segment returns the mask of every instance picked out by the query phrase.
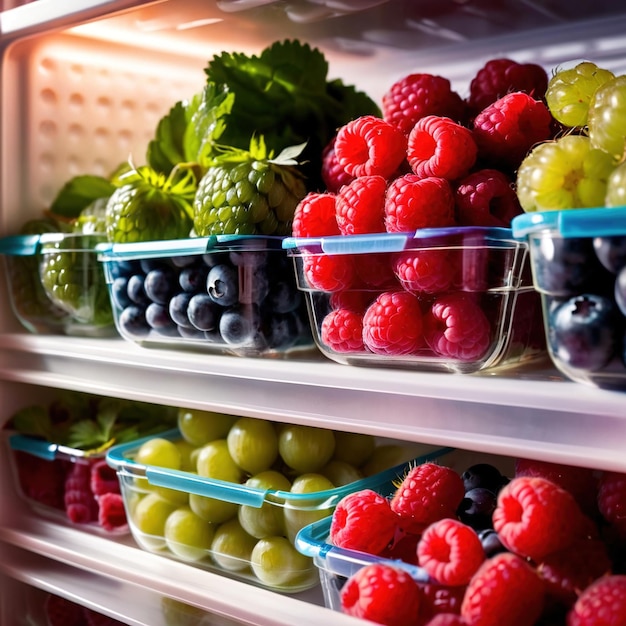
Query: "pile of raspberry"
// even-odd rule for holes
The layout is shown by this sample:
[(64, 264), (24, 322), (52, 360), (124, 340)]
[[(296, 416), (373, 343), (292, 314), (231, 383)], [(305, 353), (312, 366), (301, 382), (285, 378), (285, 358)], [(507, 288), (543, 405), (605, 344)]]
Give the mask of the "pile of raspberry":
[[(426, 73), (408, 75), (393, 84), (382, 100), (382, 117), (360, 116), (341, 127), (324, 151), (322, 177), (327, 188), (309, 193), (297, 206), (292, 226), (293, 237), (316, 237), (386, 233), (412, 233), (421, 228), (509, 227), (513, 217), (523, 212), (514, 188), (515, 172), (532, 146), (556, 135), (557, 126), (543, 99), (549, 79), (541, 66), (494, 58), (482, 67), (471, 82), (468, 98), (462, 99), (446, 78)], [(423, 355), (463, 362), (476, 361), (486, 354), (495, 337), (490, 319), (497, 318), (484, 296), (491, 272), (504, 272), (507, 261), (479, 240), (467, 246), (462, 234), (449, 232), (449, 240), (433, 240), (415, 249), (397, 253), (302, 255), (302, 275), (311, 289), (332, 294), (329, 312), (320, 323), (321, 342), (337, 353), (367, 352), (385, 355)]]
[(344, 497), (333, 512), (328, 543), (354, 552), (355, 562), (359, 563), (359, 552), (381, 557), (368, 563), (347, 579), (339, 577), (341, 606), (344, 613), (387, 626), (625, 626), (626, 614), (626, 474), (611, 471), (597, 472), (585, 468), (533, 460), (517, 459), (513, 478), (503, 477), (495, 467), (487, 463), (473, 466), (461, 474), (438, 463), (424, 463), (411, 468), (387, 497), (367, 488)]
[(77, 524), (95, 524), (108, 532), (127, 530), (127, 520), (119, 482), (116, 472), (101, 458), (81, 459), (76, 461), (58, 460), (49, 461), (21, 451), (13, 451), (14, 459), (21, 490), (25, 497), (46, 507), (64, 512), (70, 522)]

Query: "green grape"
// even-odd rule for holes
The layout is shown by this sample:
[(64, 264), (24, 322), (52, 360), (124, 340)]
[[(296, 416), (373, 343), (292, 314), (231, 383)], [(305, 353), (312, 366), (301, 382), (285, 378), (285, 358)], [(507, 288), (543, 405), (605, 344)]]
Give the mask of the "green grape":
[(156, 493), (149, 493), (139, 500), (133, 509), (131, 519), (138, 533), (135, 537), (138, 542), (145, 548), (151, 551), (162, 550), (166, 545), (164, 535), (166, 522), (170, 514), (177, 509), (176, 505), (162, 498)]
[(284, 425), (279, 432), (279, 454), (287, 465), (298, 473), (317, 472), (331, 459), (335, 450), (335, 435), (332, 430), (302, 425)]
[(360, 467), (368, 461), (374, 452), (376, 445), (376, 439), (373, 435), (338, 431), (334, 433), (336, 444), (333, 456), (334, 460), (344, 461), (356, 467)]
[(596, 91), (589, 107), (588, 122), (588, 131), (592, 146), (608, 153), (618, 162), (622, 160), (625, 155), (626, 139), (626, 75), (620, 75), (606, 82)]
[(234, 461), (228, 449), (228, 444), (226, 439), (218, 439), (205, 444), (200, 450), (197, 456), (196, 465), (197, 473), (201, 476), (236, 483), (241, 483), (244, 477), (243, 471)]
[(210, 411), (180, 408), (178, 411), (177, 419), (178, 427), (183, 438), (194, 446), (201, 446), (216, 439), (221, 439), (226, 437), (230, 428), (238, 418), (234, 416)]
[(331, 483), (337, 487), (349, 484), (361, 479), (364, 477), (363, 473), (353, 465), (345, 461), (333, 459), (321, 469), (321, 474), (328, 478)]
[(609, 177), (607, 186), (607, 190), (605, 200), (605, 205), (608, 207), (626, 206), (626, 161), (623, 162), (615, 168)]
[(257, 539), (246, 532), (236, 518), (228, 521), (220, 525), (216, 530), (214, 538), (211, 546), (212, 557), (217, 564), (224, 569), (230, 571), (241, 571), (250, 567), (250, 562), (253, 549), (256, 544)]
[(237, 420), (230, 429), (227, 436), (228, 449), (233, 460), (246, 472), (253, 475), (269, 469), (278, 457), (278, 438), (273, 424), (266, 420), (243, 417)]
[(186, 505), (175, 510), (167, 517), (164, 528), (164, 536), (166, 545), (172, 553), (183, 560), (192, 562), (201, 560), (208, 555), (215, 532), (215, 527), (199, 517)]
[(420, 454), (419, 452), (407, 446), (396, 444), (385, 444), (377, 446), (370, 460), (360, 469), (366, 477), (372, 476), (400, 464), (408, 462)]
[(296, 584), (311, 573), (311, 559), (299, 553), (284, 536), (261, 538), (255, 545), (250, 558), (253, 571), (257, 578), (266, 585), (273, 587), (285, 587)]
[(611, 156), (602, 150), (593, 148), (589, 139), (581, 135), (568, 135), (555, 140), (540, 144), (530, 151), (518, 168), (516, 185), (517, 193), (521, 205), (525, 212), (598, 207), (604, 205), (607, 183), (609, 177), (615, 166)]
[[(284, 519), (282, 507), (270, 501), (263, 503), (262, 507), (255, 507), (248, 505), (241, 505), (238, 512), (238, 518), (241, 525), (248, 533), (256, 538), (260, 538), (273, 535), (284, 535)], [(269, 470), (248, 478), (245, 484), (249, 487), (267, 490), (290, 492), (291, 488), (291, 483), (287, 477), (277, 471)]]
[(303, 527), (328, 516), (332, 513), (332, 509), (324, 505), (325, 499), (316, 494), (321, 492), (335, 489), (335, 485), (323, 475), (315, 473), (308, 473), (298, 476), (292, 483), (291, 494), (313, 494), (310, 499), (293, 499), (286, 502), (284, 508), (284, 513), (286, 536), (293, 542), (297, 534)]
[(174, 442), (181, 455), (181, 462), (180, 469), (184, 471), (195, 472), (196, 468), (196, 462), (195, 451), (199, 449), (183, 439), (181, 439)]
[[(154, 437), (142, 444), (137, 451), (135, 458), (136, 462), (143, 465), (149, 465), (177, 470), (181, 469), (182, 463), (182, 453), (176, 443), (167, 439), (159, 437)], [(186, 492), (158, 486), (149, 485), (147, 479), (140, 478), (136, 480), (138, 487), (155, 492), (165, 499), (179, 506), (187, 504), (188, 500), (188, 495)]]
[(588, 114), (590, 103), (598, 87), (615, 77), (611, 71), (599, 67), (595, 64), (590, 62), (583, 62), (570, 69), (557, 71), (549, 81), (545, 96), (546, 103), (553, 117), (562, 124), (569, 127), (583, 127), (587, 125)]
[(215, 524), (221, 524), (231, 519), (237, 515), (238, 505), (221, 499), (193, 494), (189, 494), (189, 506), (199, 517), (208, 522)]

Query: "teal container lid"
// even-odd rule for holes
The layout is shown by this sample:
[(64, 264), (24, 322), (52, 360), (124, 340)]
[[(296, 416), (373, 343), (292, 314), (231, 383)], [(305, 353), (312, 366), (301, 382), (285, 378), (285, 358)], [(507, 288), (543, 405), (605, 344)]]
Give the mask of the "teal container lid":
[(39, 252), (41, 243), (41, 235), (36, 234), (32, 235), (17, 235), (7, 236), (0, 239), (0, 254), (11, 256), (33, 256)]
[(626, 206), (619, 207), (606, 207), (525, 213), (514, 218), (511, 225), (514, 238), (524, 239), (530, 235), (545, 231), (550, 231), (565, 238), (579, 237), (591, 237), (626, 236)]

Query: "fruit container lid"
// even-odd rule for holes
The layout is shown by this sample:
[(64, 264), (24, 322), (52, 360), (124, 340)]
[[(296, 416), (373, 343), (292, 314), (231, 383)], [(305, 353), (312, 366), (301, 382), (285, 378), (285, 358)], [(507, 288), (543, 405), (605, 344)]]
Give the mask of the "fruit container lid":
[(478, 245), (502, 247), (519, 246), (519, 242), (514, 239), (511, 229), (500, 227), (465, 227), (456, 227), (423, 228), (413, 232), (348, 235), (337, 235), (317, 237), (286, 237), (281, 244), (292, 256), (303, 250), (309, 253), (342, 254), (361, 254), (395, 252), (432, 247)]
[[(210, 497), (237, 504), (259, 508), (268, 500), (279, 506), (288, 503), (291, 507), (307, 509), (328, 508), (336, 505), (342, 497), (360, 488), (375, 488), (395, 480), (400, 472), (406, 468), (407, 463), (402, 463), (382, 472), (336, 488), (314, 492), (301, 493), (272, 489), (263, 489), (213, 478), (199, 476), (194, 473), (138, 463), (134, 461), (132, 457), (142, 444), (156, 436), (172, 440), (183, 437), (178, 429), (171, 429), (158, 435), (153, 435), (131, 442), (114, 446), (107, 451), (106, 462), (120, 473), (124, 473), (147, 479), (149, 484), (203, 496)], [(437, 448), (418, 457), (419, 462), (437, 459), (450, 452), (454, 448)]]
[[(64, 242), (64, 253), (72, 250), (65, 245), (74, 239), (81, 242), (88, 238), (94, 238), (94, 241), (105, 238), (105, 233), (88, 233), (90, 234), (75, 232), (77, 233), (51, 233), (20, 235), (11, 235), (0, 238), (0, 254), (8, 256), (34, 256), (43, 252), (48, 245)], [(86, 250), (85, 246), (80, 244), (76, 246), (76, 250)]]
[(601, 236), (605, 237), (626, 235), (626, 206), (619, 207), (603, 207), (526, 213), (515, 217), (512, 221), (511, 225), (513, 236), (519, 239), (524, 239), (530, 235), (545, 231), (554, 232), (565, 238)]
[(105, 456), (104, 451), (85, 450), (74, 448), (60, 444), (54, 443), (30, 436), (19, 434), (10, 434), (8, 437), (8, 444), (12, 450), (17, 451), (24, 452), (47, 461), (64, 460), (88, 459), (103, 457)]

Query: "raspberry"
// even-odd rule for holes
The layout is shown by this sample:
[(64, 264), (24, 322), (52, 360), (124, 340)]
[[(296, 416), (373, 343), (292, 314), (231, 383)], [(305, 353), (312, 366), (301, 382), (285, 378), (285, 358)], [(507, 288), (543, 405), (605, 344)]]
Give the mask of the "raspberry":
[(83, 614), (81, 606), (60, 596), (51, 594), (46, 597), (44, 604), (44, 609), (48, 626), (83, 626)]
[(329, 292), (340, 291), (349, 288), (353, 282), (355, 271), (353, 265), (353, 260), (352, 255), (336, 255), (316, 254), (312, 255), (306, 254), (302, 257), (304, 279), (312, 289)]
[(397, 288), (397, 281), (391, 265), (391, 254), (383, 253), (377, 253), (373, 254), (360, 254), (355, 263), (355, 271), (363, 288), (368, 289), (374, 289), (378, 291), (388, 289)]
[(502, 97), (481, 111), (475, 118), (473, 128), (479, 156), (499, 169), (509, 167), (516, 170), (533, 145), (549, 139), (552, 135), (553, 118), (546, 105), (541, 101), (536, 100), (531, 96), (522, 92), (513, 92)]
[(298, 204), (296, 207), (292, 224), (292, 235), (295, 237), (312, 237), (331, 236), (339, 234), (339, 230), (336, 220), (336, 209), (335, 205), (336, 199), (334, 194), (328, 193), (309, 192)]
[(478, 113), (501, 97), (509, 93), (519, 91), (524, 92), (539, 100), (544, 97), (548, 84), (548, 77), (546, 71), (539, 65), (528, 63), (522, 64), (507, 58), (491, 59), (479, 70), (470, 83), (470, 92), (467, 100), (471, 111)]
[(621, 537), (626, 538), (626, 474), (615, 472), (605, 472), (600, 478), (598, 489), (597, 498), (598, 508), (603, 518), (616, 530)]
[(626, 626), (626, 575), (609, 575), (599, 579), (586, 588), (581, 594), (567, 617), (567, 626)]
[(414, 353), (423, 345), (422, 326), (422, 316), (419, 301), (414, 295), (404, 291), (388, 291), (380, 294), (365, 312), (363, 320), (363, 339), (366, 347), (376, 354), (389, 355), (405, 355)]
[(26, 497), (49, 507), (64, 510), (63, 500), (65, 475), (62, 463), (48, 461), (19, 450), (13, 451), (14, 460), (21, 489)]
[(329, 535), (331, 544), (344, 548), (366, 552), (373, 554), (379, 554), (393, 539), (396, 528), (396, 515), (391, 509), (389, 502), (385, 497), (370, 489), (364, 489), (344, 496), (337, 505), (332, 517)]
[(418, 543), (422, 534), (406, 533), (399, 526), (396, 530), (394, 538), (391, 543), (380, 555), (387, 559), (399, 559), (412, 565), (418, 565), (417, 548)]
[(455, 192), (456, 216), (459, 225), (468, 226), (502, 227), (509, 228), (513, 218), (523, 212), (511, 178), (498, 169), (484, 168), (468, 175), (458, 182)]
[(511, 551), (539, 562), (549, 554), (566, 548), (573, 544), (580, 536), (583, 523), (583, 516), (573, 496), (568, 492), (549, 480), (539, 477), (515, 477), (499, 492), (497, 505), (492, 517), (494, 528), (498, 534), (502, 543)]
[(350, 353), (363, 351), (365, 348), (363, 340), (363, 319), (362, 314), (347, 308), (341, 308), (332, 311), (324, 317), (321, 326), (320, 333), (321, 341), (332, 350), (339, 353)]
[(431, 620), (426, 623), (426, 626), (464, 626), (467, 624), (461, 616), (457, 614), (451, 613), (442, 613), (434, 616)]
[(595, 518), (598, 511), (596, 500), (598, 491), (598, 481), (594, 471), (590, 469), (551, 462), (527, 459), (515, 459), (515, 476), (537, 476), (545, 478), (555, 483), (572, 494), (585, 514)]
[(391, 177), (395, 173), (406, 156), (407, 139), (404, 133), (383, 119), (370, 115), (365, 115), (352, 120), (340, 128), (337, 134), (334, 146), (336, 159), (348, 174), (356, 177), (378, 175), (386, 179)]
[(454, 292), (437, 297), (424, 317), (424, 333), (427, 344), (438, 355), (460, 361), (474, 361), (482, 357), (488, 351), (491, 341), (491, 330), (490, 323), (483, 311), (471, 296), (463, 292)]
[(386, 179), (378, 175), (358, 177), (349, 184), (344, 186), (338, 194), (336, 201), (336, 220), (341, 234), (350, 235), (385, 232), (384, 217), (385, 196), (387, 185)]
[(451, 226), (455, 224), (454, 210), (454, 197), (450, 184), (446, 179), (438, 177), (421, 178), (414, 174), (406, 174), (397, 178), (389, 184), (386, 195), (385, 204), (385, 227), (387, 232), (412, 232), (420, 228), (441, 227)]
[(98, 497), (98, 522), (103, 529), (110, 532), (121, 528), (127, 525), (127, 520), (123, 498), (119, 493), (108, 492)]
[(383, 118), (398, 128), (407, 135), (420, 119), (429, 115), (435, 115), (448, 117), (457, 122), (463, 122), (466, 117), (466, 106), (463, 100), (456, 92), (452, 90), (450, 81), (443, 77), (425, 73), (417, 73), (408, 75), (395, 82), (382, 98), (382, 104)]
[(533, 568), (528, 565), (521, 557), (511, 553), (500, 553), (485, 561), (474, 575), (467, 588), (461, 607), (461, 615), (467, 623), (476, 626), (533, 626), (543, 610), (544, 598), (543, 583)]
[(434, 248), (415, 251), (398, 253), (394, 255), (392, 262), (393, 271), (405, 290), (417, 293), (435, 293), (447, 291), (453, 283), (457, 269), (455, 256), (451, 250)]
[(431, 577), (440, 583), (453, 586), (466, 585), (484, 560), (485, 556), (481, 542), (476, 533), (472, 528), (454, 519), (442, 519), (429, 525), (425, 530), (417, 547), (419, 563)]
[(338, 192), (343, 186), (354, 180), (354, 176), (347, 173), (340, 164), (336, 156), (334, 147), (336, 136), (326, 146), (322, 153), (322, 157), (321, 174), (322, 180), (326, 187), (327, 191), (334, 193)]
[[(420, 607), (420, 616), (419, 624), (431, 624), (431, 620), (440, 615), (452, 619), (448, 616), (456, 615), (460, 620), (460, 611), (466, 587), (467, 586), (447, 586), (436, 584), (425, 584), (421, 586), (422, 593)], [(460, 622), (452, 622), (452, 624), (460, 623), (466, 623), (462, 621)]]
[(96, 520), (98, 513), (98, 506), (90, 487), (91, 473), (90, 465), (82, 463), (74, 463), (67, 475), (65, 482), (64, 504), (66, 513), (70, 521), (74, 523), (88, 523)]
[(564, 607), (568, 609), (574, 604), (581, 590), (586, 588), (595, 580), (611, 572), (612, 565), (604, 542), (594, 539), (585, 538), (560, 551), (549, 554), (538, 566), (537, 571), (544, 582), (549, 599), (558, 606)]
[(116, 471), (107, 464), (106, 460), (102, 459), (95, 462), (91, 465), (90, 480), (90, 489), (94, 495), (99, 496), (108, 493), (120, 493), (120, 486)]
[(341, 606), (344, 613), (359, 618), (388, 626), (403, 626), (416, 622), (419, 609), (420, 597), (419, 587), (407, 572), (401, 569), (382, 564), (371, 564), (364, 567), (348, 579), (341, 591)]
[(432, 176), (445, 178), (449, 180), (456, 179), (467, 174), (476, 161), (477, 147), (471, 131), (467, 128), (446, 117), (431, 115), (421, 118), (415, 125), (408, 136), (407, 159), (412, 171), (417, 175), (423, 178)]
[(456, 511), (463, 498), (465, 493), (462, 479), (459, 474), (452, 469), (432, 463), (423, 463), (412, 468), (404, 478), (396, 490), (391, 500), (391, 508), (401, 518), (400, 525), (406, 532), (420, 533), (432, 523), (444, 518), (456, 518)]
[(330, 308), (333, 310), (342, 309), (346, 309), (363, 314), (371, 302), (372, 300), (372, 295), (368, 292), (356, 290), (349, 290), (345, 291), (338, 291), (330, 294), (329, 301)]

